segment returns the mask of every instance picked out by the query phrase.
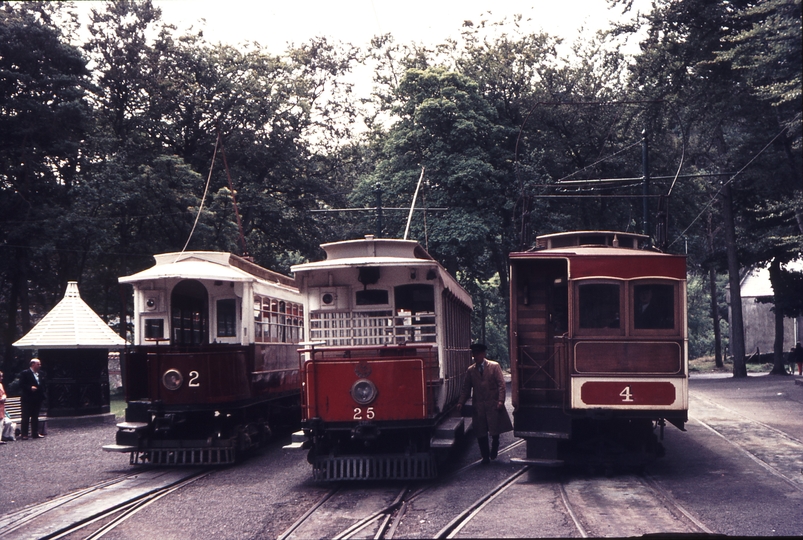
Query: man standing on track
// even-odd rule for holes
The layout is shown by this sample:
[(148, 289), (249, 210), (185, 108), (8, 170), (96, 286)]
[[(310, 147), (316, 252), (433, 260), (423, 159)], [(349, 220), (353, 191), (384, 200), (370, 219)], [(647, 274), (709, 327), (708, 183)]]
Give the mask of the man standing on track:
[[(483, 464), (489, 464), (491, 459), (496, 459), (499, 446), (499, 435), (504, 432), (511, 431), (513, 427), (504, 404), (506, 392), (505, 382), (501, 367), (498, 363), (485, 358), (487, 348), (482, 342), (471, 345), (472, 355), (475, 363), (469, 366), (458, 403), (458, 410), (460, 412), (473, 387), (473, 427), (478, 438), (478, 442)], [(488, 436), (489, 432), (492, 438), (490, 450)]]
[(30, 363), (30, 368), (23, 371), (20, 376), (21, 402), (21, 412), (22, 416), (21, 425), (21, 439), (26, 440), (28, 437), (28, 426), (30, 421), (31, 427), (31, 438), (36, 439), (45, 436), (39, 432), (39, 416), (42, 404), (44, 400), (44, 392), (43, 375), (40, 371), (41, 363), (38, 358), (33, 358)]

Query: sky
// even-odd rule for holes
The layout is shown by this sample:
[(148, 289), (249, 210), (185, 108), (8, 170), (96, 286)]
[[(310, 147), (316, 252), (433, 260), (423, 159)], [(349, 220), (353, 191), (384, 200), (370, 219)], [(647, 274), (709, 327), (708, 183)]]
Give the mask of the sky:
[[(203, 29), (206, 40), (214, 43), (219, 41), (233, 45), (247, 40), (259, 42), (274, 54), (282, 53), (290, 42), (301, 44), (314, 37), (322, 36), (358, 46), (366, 45), (374, 35), (391, 33), (397, 43), (437, 44), (449, 37), (457, 37), (465, 19), (476, 23), (485, 18), (493, 22), (521, 14), (526, 22), (525, 30), (544, 31), (573, 41), (581, 27), (591, 32), (604, 27), (621, 11), (608, 11), (607, 0), (333, 0), (153, 0), (162, 11), (164, 20), (184, 29), (193, 24)], [(649, 5), (649, 0), (637, 0), (636, 5)]]

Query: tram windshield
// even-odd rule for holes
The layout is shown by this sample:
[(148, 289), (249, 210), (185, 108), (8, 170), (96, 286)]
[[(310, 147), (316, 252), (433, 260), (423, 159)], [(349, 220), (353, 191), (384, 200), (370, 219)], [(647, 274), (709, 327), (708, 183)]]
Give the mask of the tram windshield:
[(621, 328), (620, 311), (620, 288), (619, 284), (595, 283), (582, 284), (578, 287), (579, 293), (579, 325), (581, 329), (592, 329), (607, 328), (614, 329)]
[(633, 286), (633, 301), (634, 329), (669, 329), (674, 328), (674, 286), (665, 284), (647, 284)]

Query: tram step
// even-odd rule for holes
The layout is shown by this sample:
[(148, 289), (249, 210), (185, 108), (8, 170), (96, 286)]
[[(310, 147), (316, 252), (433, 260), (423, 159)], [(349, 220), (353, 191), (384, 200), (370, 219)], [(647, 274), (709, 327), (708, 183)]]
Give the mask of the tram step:
[(514, 430), (514, 437), (527, 438), (536, 438), (559, 439), (569, 439), (572, 434), (565, 432), (557, 432), (535, 431), (530, 431)]
[(307, 438), (302, 429), (291, 434), (291, 443), (282, 447), (285, 449), (298, 449), (303, 448), (305, 442), (307, 442)]
[(510, 463), (528, 464), (551, 467), (558, 467), (564, 464), (564, 460), (550, 459), (526, 458), (510, 458)]
[(137, 446), (120, 445), (116, 444), (109, 445), (105, 445), (102, 447), (103, 451), (108, 452), (119, 452), (123, 453), (134, 452), (137, 450)]
[(452, 417), (447, 419), (436, 427), (434, 434), (430, 441), (430, 448), (447, 449), (452, 447), (455, 443), (465, 432), (465, 422), (463, 417)]
[(139, 430), (143, 430), (147, 428), (148, 424), (143, 422), (132, 422), (126, 421), (117, 424), (118, 429), (131, 430), (137, 431)]

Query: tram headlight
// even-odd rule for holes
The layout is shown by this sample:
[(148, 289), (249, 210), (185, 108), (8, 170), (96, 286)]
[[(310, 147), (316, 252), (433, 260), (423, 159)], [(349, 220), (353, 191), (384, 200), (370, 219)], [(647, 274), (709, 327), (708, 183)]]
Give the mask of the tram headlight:
[(359, 379), (351, 387), (350, 393), (355, 402), (361, 405), (368, 405), (376, 399), (378, 392), (374, 383), (367, 379)]
[(174, 369), (169, 369), (162, 375), (162, 382), (165, 388), (172, 391), (179, 389), (183, 383), (183, 378), (181, 374), (178, 370)]

